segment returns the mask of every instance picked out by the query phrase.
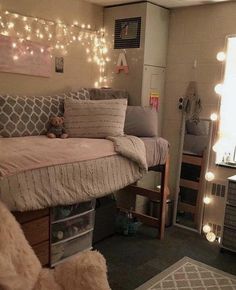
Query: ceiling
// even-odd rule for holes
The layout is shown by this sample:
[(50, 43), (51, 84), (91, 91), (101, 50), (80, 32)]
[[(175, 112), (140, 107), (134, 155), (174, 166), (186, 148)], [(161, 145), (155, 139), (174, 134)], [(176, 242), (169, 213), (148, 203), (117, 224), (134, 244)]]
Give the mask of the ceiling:
[[(198, 5), (215, 3), (222, 2), (231, 1), (229, 0), (148, 0), (151, 2), (159, 5), (164, 7), (171, 8), (189, 6)], [(121, 4), (136, 2), (140, 2), (136, 0), (87, 0), (87, 1), (98, 4), (98, 5), (107, 6)]]

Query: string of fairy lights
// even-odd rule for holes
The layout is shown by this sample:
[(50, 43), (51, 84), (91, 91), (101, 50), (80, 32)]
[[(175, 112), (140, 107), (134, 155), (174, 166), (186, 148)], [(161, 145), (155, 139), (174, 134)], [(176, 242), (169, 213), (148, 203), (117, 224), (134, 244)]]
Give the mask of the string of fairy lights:
[(53, 21), (36, 17), (28, 16), (13, 12), (7, 11), (0, 11), (0, 34), (4, 36), (8, 36), (12, 38), (12, 47), (15, 51), (12, 56), (14, 61), (18, 61), (21, 57), (34, 55), (36, 51), (35, 51), (26, 44), (30, 41), (40, 43), (39, 49), (38, 53), (49, 53), (51, 57), (56, 54), (67, 55), (69, 49), (72, 44), (82, 45), (85, 49), (87, 56), (87, 61), (90, 63), (95, 63), (99, 69), (99, 78), (94, 85), (96, 87), (106, 85), (105, 67), (106, 63), (110, 61), (109, 57), (107, 55), (108, 50), (105, 37), (105, 29), (103, 28), (97, 30), (89, 24), (81, 24), (77, 21), (75, 21), (71, 24), (67, 24), (61, 21), (62, 20)]
[[(220, 244), (220, 240), (221, 240), (219, 236), (217, 236), (217, 233), (213, 232), (212, 226), (208, 224), (210, 223), (206, 223), (203, 227), (202, 229), (204, 234), (205, 234), (207, 239), (209, 242), (213, 242), (217, 239)], [(208, 168), (207, 167), (207, 171), (205, 175), (205, 178), (208, 184), (214, 181), (215, 177), (215, 175), (213, 171)], [(216, 58), (219, 62), (223, 62), (226, 60), (226, 56), (225, 52), (221, 51), (222, 52), (218, 52)], [(212, 201), (212, 198), (206, 194), (204, 198), (203, 199), (204, 205), (205, 207), (211, 205)], [(217, 84), (215, 87), (215, 93), (220, 96), (221, 94), (222, 96), (222, 84)], [(214, 122), (218, 121), (218, 114), (216, 113), (212, 113), (210, 117), (210, 119)], [(217, 142), (212, 148), (213, 151), (217, 153)], [(219, 98), (218, 107), (220, 106), (220, 100)], [(209, 168), (209, 163), (208, 166)]]

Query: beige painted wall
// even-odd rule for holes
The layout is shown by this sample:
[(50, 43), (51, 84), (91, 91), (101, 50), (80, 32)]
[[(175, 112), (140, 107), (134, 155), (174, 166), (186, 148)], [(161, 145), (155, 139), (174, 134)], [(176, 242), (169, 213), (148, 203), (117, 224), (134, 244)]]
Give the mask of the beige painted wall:
[[(181, 113), (177, 110), (178, 98), (184, 95), (188, 82), (193, 80), (198, 82), (199, 95), (202, 97), (203, 110), (201, 116), (207, 118), (213, 112), (217, 111), (218, 107), (218, 98), (214, 91), (214, 86), (221, 81), (221, 65), (216, 59), (217, 52), (224, 49), (225, 41), (225, 37), (230, 34), (236, 34), (236, 27), (235, 23), (236, 15), (236, 2), (208, 5), (171, 10), (167, 66), (165, 98), (164, 123), (163, 129), (164, 137), (171, 143), (171, 163), (170, 182), (172, 193), (175, 189), (177, 161), (179, 153), (178, 152), (180, 137)], [(219, 224), (223, 223), (223, 217), (224, 199), (215, 197), (211, 205), (206, 208), (206, 214), (205, 218), (206, 222), (213, 222)], [(211, 169), (216, 173), (216, 180), (223, 179), (235, 174), (235, 170), (217, 168), (213, 163)], [(194, 59), (198, 62), (196, 69), (193, 68)]]
[[(99, 75), (99, 71), (96, 65), (88, 63), (85, 48), (80, 45), (69, 48), (68, 54), (64, 59), (64, 74), (58, 74), (54, 72), (54, 59), (53, 57), (52, 77), (50, 78), (35, 77), (16, 74), (4, 73), (0, 73), (0, 93), (24, 94), (32, 95), (58, 93), (67, 90), (73, 90), (82, 87), (93, 86)], [(30, 0), (0, 0), (0, 6), (3, 10), (7, 10), (31, 16), (41, 17), (51, 20), (57, 20), (58, 18), (66, 23), (71, 24), (76, 20), (82, 23), (90, 24), (98, 28), (103, 27), (103, 8), (81, 0), (42, 0), (38, 1)]]

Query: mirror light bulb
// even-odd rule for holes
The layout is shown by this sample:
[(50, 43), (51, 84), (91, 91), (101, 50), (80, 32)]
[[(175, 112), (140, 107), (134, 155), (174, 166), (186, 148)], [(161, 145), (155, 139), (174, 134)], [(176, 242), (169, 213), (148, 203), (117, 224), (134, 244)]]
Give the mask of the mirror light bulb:
[(213, 181), (215, 177), (215, 175), (211, 172), (207, 172), (205, 175), (205, 179), (210, 182), (211, 181)]
[(211, 227), (207, 224), (203, 226), (203, 232), (207, 234), (208, 233), (211, 231)]
[(212, 113), (210, 117), (211, 120), (213, 121), (217, 121), (218, 117), (219, 116), (215, 113)]
[(216, 154), (220, 149), (220, 145), (219, 141), (217, 142), (213, 145), (212, 149)]
[(221, 84), (217, 84), (214, 89), (215, 91), (218, 95), (222, 95), (223, 91), (223, 85)]
[(206, 235), (207, 240), (210, 242), (214, 242), (216, 239), (216, 235), (212, 232), (208, 232)]
[(220, 52), (218, 52), (216, 57), (218, 61), (223, 62), (225, 60), (226, 56), (226, 54), (222, 51)]
[(207, 196), (206, 197), (205, 196), (203, 200), (204, 204), (206, 204), (207, 205), (211, 203), (211, 198)]

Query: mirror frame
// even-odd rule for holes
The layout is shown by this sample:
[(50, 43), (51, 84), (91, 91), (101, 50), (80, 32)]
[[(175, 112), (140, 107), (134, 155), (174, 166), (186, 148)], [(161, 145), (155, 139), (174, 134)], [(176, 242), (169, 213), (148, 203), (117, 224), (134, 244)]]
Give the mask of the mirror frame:
[[(186, 126), (186, 113), (183, 113), (181, 126), (180, 133), (179, 156), (178, 160), (177, 173), (177, 177), (175, 189), (174, 205), (173, 220), (173, 225), (176, 226), (196, 232), (201, 233), (202, 231), (202, 225), (204, 216), (205, 206), (202, 198), (202, 201), (200, 209), (200, 216), (199, 225), (197, 228), (193, 228), (183, 225), (180, 224), (176, 222), (178, 203), (180, 187), (180, 179), (182, 163), (182, 157), (183, 151), (184, 141)], [(203, 176), (205, 176), (205, 174), (209, 166), (210, 161), (212, 144), (213, 138), (213, 121), (209, 118), (200, 118), (201, 121), (209, 121), (209, 141), (207, 147), (205, 151), (205, 161), (203, 167), (204, 173), (203, 171)], [(204, 177), (203, 179), (200, 190), (199, 190), (202, 194), (203, 198), (204, 196), (204, 191), (206, 188), (206, 181)]]

